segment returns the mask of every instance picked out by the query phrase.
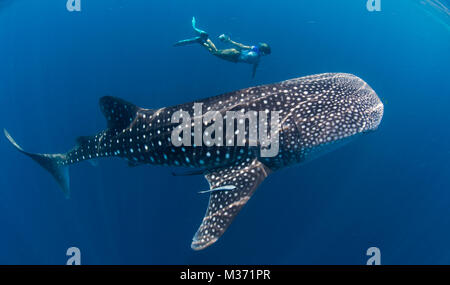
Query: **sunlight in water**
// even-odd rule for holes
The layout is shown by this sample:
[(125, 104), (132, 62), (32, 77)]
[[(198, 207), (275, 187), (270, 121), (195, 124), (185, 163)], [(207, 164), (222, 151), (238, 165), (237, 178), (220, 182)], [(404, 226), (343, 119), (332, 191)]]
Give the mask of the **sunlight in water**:
[(431, 16), (438, 22), (443, 25), (446, 29), (450, 31), (450, 12), (449, 8), (445, 4), (438, 0), (423, 0), (419, 2), (423, 5), (421, 5), (421, 8), (425, 10), (425, 12)]

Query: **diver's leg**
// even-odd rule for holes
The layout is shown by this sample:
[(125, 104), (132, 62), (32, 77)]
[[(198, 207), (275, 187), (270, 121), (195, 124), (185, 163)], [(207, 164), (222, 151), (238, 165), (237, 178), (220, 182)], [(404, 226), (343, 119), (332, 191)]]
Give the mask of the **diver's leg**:
[(214, 53), (218, 51), (218, 50), (213, 42), (208, 38), (203, 44), (211, 53)]
[(218, 57), (224, 60), (226, 60), (232, 62), (239, 62), (240, 52), (240, 51), (234, 48), (230, 48), (232, 49), (226, 49), (216, 50), (213, 54)]

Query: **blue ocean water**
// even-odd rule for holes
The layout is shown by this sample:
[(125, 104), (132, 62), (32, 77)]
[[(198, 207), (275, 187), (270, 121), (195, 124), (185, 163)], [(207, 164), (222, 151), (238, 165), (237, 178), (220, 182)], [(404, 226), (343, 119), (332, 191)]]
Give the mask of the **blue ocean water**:
[[(28, 158), (15, 151), (6, 139), (0, 138), (0, 264), (66, 264), (66, 249), (74, 245), (80, 249), (82, 264), (366, 264), (366, 249), (374, 246), (381, 250), (381, 264), (450, 264), (450, 114), (450, 17), (443, 1), (381, 0), (381, 11), (368, 12), (365, 0), (205, 1), (81, 0), (82, 12), (67, 12), (65, 0), (32, 1), (22, 0), (0, 1), (0, 127), (7, 128), (23, 147), (31, 152), (54, 153), (70, 150), (78, 136), (93, 134), (107, 126), (98, 106), (98, 99), (107, 94), (120, 97), (146, 108), (157, 108), (195, 100), (247, 87), (323, 72), (351, 72), (368, 82), (385, 104), (383, 122), (378, 130), (312, 162), (276, 172), (264, 182), (221, 239), (209, 248), (199, 252), (190, 249), (190, 242), (204, 214), (209, 196), (196, 193), (209, 187), (202, 176), (172, 177), (171, 168), (150, 166), (128, 167), (124, 161), (113, 159), (101, 160), (98, 167), (83, 163), (70, 167), (72, 196), (68, 201), (49, 174)], [(172, 48), (175, 41), (192, 36), (190, 20), (195, 15), (200, 28), (207, 30), (213, 39), (224, 32), (240, 42), (252, 44), (262, 41), (270, 43), (273, 54), (264, 58), (253, 80), (249, 65), (228, 63), (212, 56), (199, 46)]]

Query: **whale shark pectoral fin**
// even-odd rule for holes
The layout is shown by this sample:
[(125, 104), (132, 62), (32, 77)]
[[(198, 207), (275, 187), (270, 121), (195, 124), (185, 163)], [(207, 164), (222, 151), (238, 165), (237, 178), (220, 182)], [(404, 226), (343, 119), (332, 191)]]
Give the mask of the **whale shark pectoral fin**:
[(204, 217), (202, 223), (194, 236), (191, 246), (193, 250), (201, 250), (209, 246), (218, 240), (223, 234), (234, 219), (241, 209), (251, 197), (254, 192), (271, 171), (270, 169), (256, 159), (251, 161), (242, 163), (216, 170), (205, 175), (210, 185), (211, 190), (208, 208)]

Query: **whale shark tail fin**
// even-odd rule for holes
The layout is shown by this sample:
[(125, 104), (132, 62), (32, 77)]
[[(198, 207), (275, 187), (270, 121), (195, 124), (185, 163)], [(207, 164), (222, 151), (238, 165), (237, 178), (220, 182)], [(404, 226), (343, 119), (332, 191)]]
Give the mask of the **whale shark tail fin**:
[(70, 194), (70, 183), (69, 168), (64, 154), (35, 154), (24, 151), (20, 145), (19, 146), (5, 128), (3, 133), (10, 142), (17, 150), (33, 159), (35, 161), (45, 169), (53, 175), (58, 184), (62, 189), (66, 197), (69, 198)]

